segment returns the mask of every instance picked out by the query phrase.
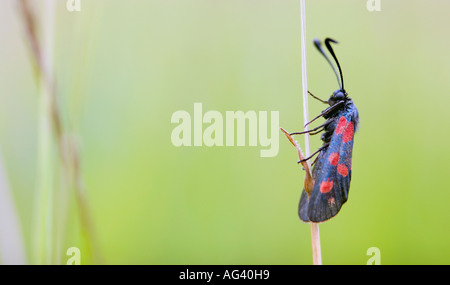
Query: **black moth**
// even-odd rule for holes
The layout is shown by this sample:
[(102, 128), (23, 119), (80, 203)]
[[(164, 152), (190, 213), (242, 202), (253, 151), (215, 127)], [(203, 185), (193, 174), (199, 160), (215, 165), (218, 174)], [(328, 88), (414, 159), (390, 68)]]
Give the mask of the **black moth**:
[(305, 160), (311, 159), (314, 155), (319, 154), (313, 164), (312, 177), (315, 183), (313, 188), (309, 196), (303, 189), (298, 210), (300, 219), (305, 222), (323, 222), (335, 216), (339, 211), (348, 198), (352, 169), (352, 154), (354, 134), (358, 126), (359, 120), (359, 116), (358, 111), (352, 100), (345, 91), (344, 86), (342, 72), (340, 65), (330, 43), (338, 43), (334, 40), (326, 37), (325, 45), (335, 61), (339, 71), (339, 75), (334, 66), (322, 48), (319, 40), (315, 39), (314, 43), (319, 52), (325, 57), (333, 69), (337, 77), (340, 88), (334, 92), (327, 101), (321, 100), (310, 93), (310, 95), (322, 102), (331, 105), (320, 113), (321, 114), (310, 121), (307, 125), (321, 117), (326, 119), (325, 123), (308, 131), (292, 133), (291, 135), (309, 133), (313, 135), (324, 132), (321, 137), (323, 144), (318, 150)]

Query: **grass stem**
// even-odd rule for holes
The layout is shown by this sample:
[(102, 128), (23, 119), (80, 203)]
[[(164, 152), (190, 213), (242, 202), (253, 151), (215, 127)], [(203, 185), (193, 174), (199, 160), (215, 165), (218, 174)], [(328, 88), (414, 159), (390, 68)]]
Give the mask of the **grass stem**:
[[(306, 47), (306, 15), (305, 0), (300, 0), (301, 24), (301, 47), (302, 75), (302, 82), (303, 104), (303, 117), (305, 126), (304, 131), (308, 131), (308, 126), (306, 125), (309, 121), (308, 104), (307, 72)], [(311, 236), (312, 240), (313, 262), (314, 265), (322, 265), (319, 228), (317, 223), (311, 223)], [(310, 152), (309, 133), (304, 134), (305, 142), (305, 156), (309, 158)], [(311, 161), (307, 161), (309, 168), (304, 170), (311, 171), (310, 162)], [(313, 175), (310, 173), (311, 177)]]
[[(81, 172), (79, 152), (73, 138), (63, 124), (61, 113), (58, 103), (53, 57), (53, 52), (55, 32), (55, 22), (56, 0), (42, 0), (40, 8), (42, 12), (38, 21), (32, 10), (32, 0), (20, 0), (19, 5), (29, 46), (30, 46), (40, 89), (38, 113), (38, 149), (37, 168), (38, 180), (34, 228), (34, 239), (33, 262), (39, 264), (61, 263), (61, 254), (66, 251), (62, 250), (65, 224), (67, 215), (67, 190), (74, 190), (77, 204), (79, 208), (82, 231), (86, 239), (88, 256), (92, 257), (93, 261), (99, 263), (101, 258), (92, 219), (92, 215), (85, 196)], [(38, 24), (40, 24), (42, 41), (40, 43), (38, 36)]]
[(39, 56), (39, 60), (40, 70), (38, 70), (40, 91), (38, 111), (38, 158), (37, 165), (38, 169), (37, 204), (35, 220), (35, 243), (34, 262), (38, 264), (51, 264), (53, 255), (53, 200), (54, 194), (53, 175), (54, 159), (53, 155), (52, 126), (52, 120), (49, 115), (51, 110), (52, 98), (51, 90), (49, 87), (48, 77), (44, 74), (53, 74), (53, 54), (54, 32), (54, 22), (55, 4), (53, 0), (46, 0), (42, 2), (42, 12), (41, 17), (43, 21), (42, 28), (43, 43)]

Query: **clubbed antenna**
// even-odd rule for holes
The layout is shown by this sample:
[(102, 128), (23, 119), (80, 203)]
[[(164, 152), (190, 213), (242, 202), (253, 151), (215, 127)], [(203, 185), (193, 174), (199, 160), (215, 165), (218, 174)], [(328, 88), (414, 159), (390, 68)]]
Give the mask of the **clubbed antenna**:
[(326, 38), (325, 40), (325, 44), (327, 48), (333, 57), (338, 67), (340, 75), (341, 83), (340, 85), (342, 90), (344, 90), (343, 76), (341, 68), (338, 60), (334, 52), (334, 51), (331, 46), (330, 42), (336, 43), (337, 44), (338, 42), (330, 38)]
[(337, 65), (339, 70), (339, 75), (335, 67), (329, 58), (324, 51), (320, 42), (318, 39), (314, 39), (314, 44), (318, 50), (326, 59), (334, 71), (337, 78), (340, 89), (344, 90), (343, 78), (341, 68), (336, 56), (330, 44), (330, 42), (337, 43), (339, 43), (338, 42), (330, 38), (326, 38), (325, 40), (325, 44), (328, 50), (333, 57)]

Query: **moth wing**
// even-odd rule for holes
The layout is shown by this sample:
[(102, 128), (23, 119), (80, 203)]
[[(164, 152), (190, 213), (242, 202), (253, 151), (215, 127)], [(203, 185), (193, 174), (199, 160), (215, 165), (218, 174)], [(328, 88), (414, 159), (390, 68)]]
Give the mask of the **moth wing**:
[[(305, 222), (310, 222), (309, 214), (309, 210), (310, 198), (304, 189), (303, 189), (299, 205), (298, 213), (301, 220)], [(318, 177), (317, 177), (320, 172), (321, 174), (321, 170), (324, 164), (324, 160), (319, 157), (323, 154), (321, 152), (313, 168), (312, 173), (312, 179), (316, 181)]]
[(315, 222), (323, 222), (335, 216), (340, 210), (342, 206), (347, 200), (351, 177), (351, 164), (353, 144), (354, 133), (356, 129), (357, 121), (355, 121), (353, 112), (350, 112), (340, 118), (344, 118), (346, 123), (340, 130), (338, 125), (327, 149), (320, 153), (316, 165), (313, 170), (313, 176), (315, 183), (309, 199), (304, 191), (303, 191), (299, 206), (299, 215), (301, 220)]
[(309, 200), (308, 196), (305, 190), (303, 189), (300, 200), (299, 204), (298, 213), (301, 220), (305, 222), (309, 222), (308, 210)]

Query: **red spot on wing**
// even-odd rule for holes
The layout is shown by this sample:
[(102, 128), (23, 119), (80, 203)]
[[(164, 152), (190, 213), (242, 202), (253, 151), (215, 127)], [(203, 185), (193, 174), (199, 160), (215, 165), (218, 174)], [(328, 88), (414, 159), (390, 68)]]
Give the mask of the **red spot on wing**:
[(330, 164), (334, 166), (336, 166), (338, 164), (339, 158), (339, 154), (336, 152), (332, 153), (331, 153), (328, 159)]
[(341, 175), (345, 177), (348, 175), (348, 170), (347, 166), (346, 166), (343, 164), (339, 164), (337, 167), (337, 172)]
[(339, 120), (338, 124), (335, 130), (335, 134), (338, 135), (342, 133), (343, 133), (344, 129), (345, 125), (346, 127), (347, 121), (344, 116), (341, 116)]
[(322, 193), (326, 193), (330, 192), (333, 187), (333, 181), (322, 181), (320, 185), (320, 192)]
[(344, 133), (342, 139), (344, 143), (351, 141), (353, 138), (353, 122), (350, 121), (346, 126), (344, 130)]

